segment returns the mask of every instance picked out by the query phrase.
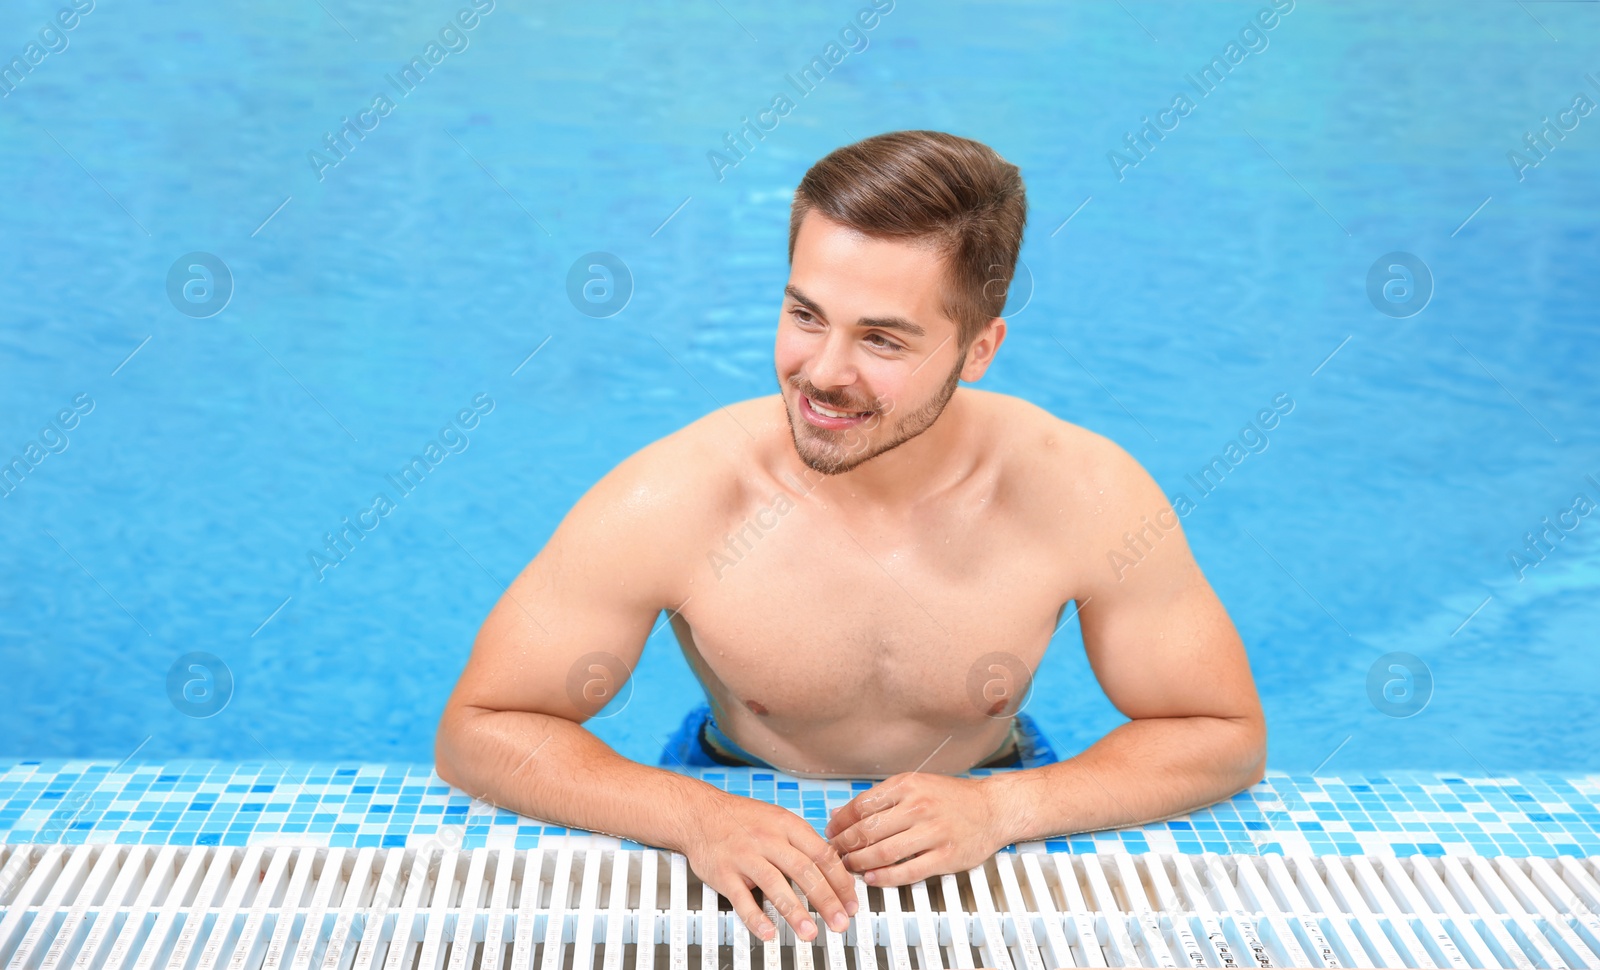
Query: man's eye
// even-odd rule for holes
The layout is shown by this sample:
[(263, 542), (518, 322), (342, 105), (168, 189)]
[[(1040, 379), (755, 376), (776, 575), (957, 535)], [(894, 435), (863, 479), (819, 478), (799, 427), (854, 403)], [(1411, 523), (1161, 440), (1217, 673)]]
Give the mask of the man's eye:
[(878, 345), (881, 349), (894, 350), (902, 349), (899, 344), (879, 334), (870, 334), (869, 338), (883, 341)]
[(799, 322), (808, 323), (814, 322), (814, 318), (809, 311), (798, 307), (790, 310), (791, 315)]

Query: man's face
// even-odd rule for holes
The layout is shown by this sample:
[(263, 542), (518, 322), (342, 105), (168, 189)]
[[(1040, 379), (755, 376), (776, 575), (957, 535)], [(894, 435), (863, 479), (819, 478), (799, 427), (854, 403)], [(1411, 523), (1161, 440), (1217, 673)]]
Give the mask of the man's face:
[[(811, 211), (804, 216), (797, 238), (775, 344), (775, 366), (798, 456), (809, 468), (828, 475), (840, 474), (921, 434), (932, 425), (957, 389), (966, 356), (958, 347), (956, 323), (944, 315), (940, 293), (945, 266), (936, 253), (924, 243), (873, 239)], [(814, 405), (846, 414), (843, 418), (816, 411)]]

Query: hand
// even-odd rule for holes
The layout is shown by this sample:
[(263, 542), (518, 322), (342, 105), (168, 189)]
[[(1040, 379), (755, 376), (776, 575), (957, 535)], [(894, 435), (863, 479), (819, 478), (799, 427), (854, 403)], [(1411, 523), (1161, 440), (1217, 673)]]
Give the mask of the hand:
[(941, 874), (964, 871), (979, 865), (1010, 842), (1003, 830), (1001, 809), (991, 788), (978, 779), (912, 772), (894, 775), (837, 809), (823, 833), (838, 850), (848, 870), (864, 874), (864, 881), (875, 886), (900, 886)]
[(777, 931), (754, 900), (751, 890), (757, 885), (801, 940), (814, 941), (819, 933), (789, 883), (790, 878), (805, 892), (808, 904), (837, 932), (844, 932), (857, 907), (854, 878), (844, 867), (834, 847), (818, 836), (810, 824), (789, 810), (757, 800), (715, 791), (707, 803), (697, 803), (680, 850), (697, 876), (729, 901), (742, 921), (762, 941), (773, 939)]

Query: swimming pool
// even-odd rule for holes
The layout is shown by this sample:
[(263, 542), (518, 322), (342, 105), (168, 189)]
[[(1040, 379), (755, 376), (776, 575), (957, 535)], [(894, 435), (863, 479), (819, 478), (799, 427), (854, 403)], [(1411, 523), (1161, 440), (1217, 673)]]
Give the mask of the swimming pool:
[[(1579, 493), (1600, 504), (1600, 381), (1595, 381), (1596, 118), (1570, 113), (1577, 92), (1595, 98), (1597, 23), (1579, 6), (1317, 6), (1301, 1), (1269, 27), (1248, 28), (1259, 5), (896, 5), (849, 40), (854, 4), (775, 12), (756, 5), (522, 10), (500, 3), (453, 27), (456, 5), (345, 3), (231, 13), (192, 4), (97, 5), (45, 39), (52, 3), (0, 11), (0, 57), (47, 50), (0, 100), (0, 458), (36, 454), (0, 501), (0, 737), (12, 757), (431, 760), (435, 721), (484, 615), (579, 495), (617, 461), (720, 404), (768, 393), (790, 191), (807, 165), (838, 144), (891, 128), (944, 128), (988, 142), (1022, 167), (1033, 205), (1007, 342), (981, 387), (1024, 397), (1125, 445), (1170, 493), (1192, 500), (1182, 527), (1246, 642), (1271, 729), (1269, 766), (1288, 771), (1595, 770), (1600, 519), (1573, 510)], [(625, 755), (650, 764), (697, 687), (664, 625), (650, 640), (627, 703), (589, 726)], [(1121, 719), (1099, 694), (1068, 622), (1040, 672), (1029, 708), (1064, 754), (1085, 747)], [(220, 714), (167, 681), (182, 656), (219, 657), (232, 680)], [(568, 271), (595, 251), (620, 259), (627, 294), (572, 294)], [(835, 41), (848, 51), (820, 84), (790, 78)], [(1398, 251), (1426, 266), (1426, 298), (1391, 281)], [(774, 124), (731, 164), (726, 136), (762, 117)], [(1548, 119), (1574, 125), (1534, 159), (1524, 139)], [(1237, 41), (1242, 57), (1220, 83), (1198, 75)], [(1273, 427), (1248, 426), (1277, 399), (1294, 405)], [(394, 484), (420, 454), (439, 456), (408, 488)], [(361, 522), (335, 567), (326, 537)], [(1554, 525), (1536, 558), (1524, 537)]]

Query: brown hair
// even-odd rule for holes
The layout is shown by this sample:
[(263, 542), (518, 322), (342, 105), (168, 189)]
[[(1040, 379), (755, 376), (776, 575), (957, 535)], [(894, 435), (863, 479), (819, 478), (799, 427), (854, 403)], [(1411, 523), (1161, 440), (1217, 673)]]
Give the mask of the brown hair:
[(948, 286), (943, 294), (944, 313), (957, 323), (960, 349), (965, 350), (991, 318), (1001, 315), (1016, 264), (1026, 218), (1025, 190), (1019, 169), (983, 143), (938, 131), (910, 130), (880, 134), (834, 150), (810, 168), (795, 191), (790, 218), (789, 259), (792, 264), (797, 235), (804, 215), (812, 210), (871, 237), (929, 238), (946, 262)]

